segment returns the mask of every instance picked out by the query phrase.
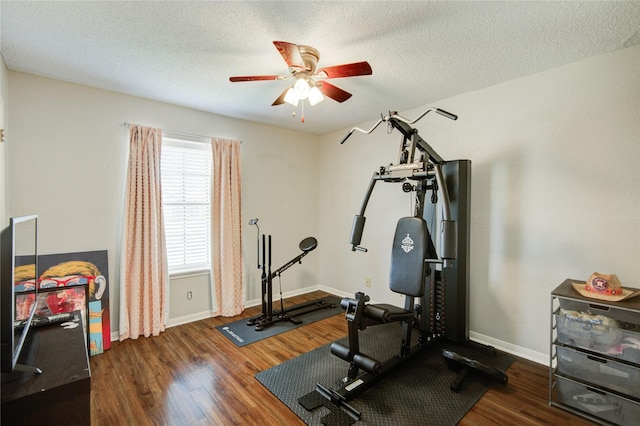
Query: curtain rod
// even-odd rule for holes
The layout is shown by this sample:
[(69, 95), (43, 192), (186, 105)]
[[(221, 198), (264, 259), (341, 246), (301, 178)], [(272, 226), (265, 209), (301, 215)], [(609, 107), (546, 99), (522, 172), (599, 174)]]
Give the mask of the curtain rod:
[[(209, 139), (214, 138), (216, 137), (200, 135), (196, 134), (192, 134), (183, 132), (179, 132), (163, 129), (161, 129), (162, 131), (172, 135), (188, 137), (197, 138), (202, 138)], [(129, 127), (133, 123), (126, 122), (122, 123), (127, 127)], [(243, 142), (241, 139), (240, 141), (241, 145)]]

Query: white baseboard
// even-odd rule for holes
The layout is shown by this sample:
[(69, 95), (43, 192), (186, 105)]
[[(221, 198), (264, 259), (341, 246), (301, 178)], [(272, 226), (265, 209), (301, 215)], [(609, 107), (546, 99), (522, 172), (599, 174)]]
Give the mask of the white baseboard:
[[(469, 336), (470, 340), (486, 345), (492, 346), (497, 349), (522, 358), (544, 365), (549, 365), (549, 357), (548, 355), (490, 337), (473, 331), (469, 331)], [(322, 291), (333, 294), (339, 297), (352, 297), (353, 293), (348, 293), (334, 288), (321, 285), (316, 285), (282, 293), (284, 299), (309, 293), (315, 291)], [(172, 327), (212, 317), (212, 311), (204, 311), (184, 316), (170, 319), (167, 327)], [(245, 307), (251, 307), (260, 305), (262, 303), (261, 299), (245, 300)], [(111, 340), (115, 341), (119, 340), (119, 335), (118, 331), (111, 332)], [(370, 303), (379, 303), (373, 301)]]
[[(212, 317), (213, 315), (211, 311), (204, 311), (184, 316), (170, 319), (167, 325), (167, 329), (168, 328), (188, 323), (193, 322)], [(119, 341), (119, 331), (111, 331), (111, 341)]]
[(167, 325), (168, 328), (176, 326), (209, 318), (213, 316), (213, 313), (209, 310), (200, 312), (188, 315), (170, 319)]
[[(209, 318), (213, 316), (211, 311), (207, 310), (207, 311), (198, 312), (184, 316), (174, 318), (170, 318), (166, 328), (168, 328), (176, 326)], [(284, 299), (320, 290), (333, 293), (335, 294), (335, 290), (327, 288), (327, 289), (322, 288), (322, 286), (317, 285), (315, 286), (307, 287), (283, 293), (283, 299)], [(256, 306), (259, 306), (263, 300), (259, 299), (254, 299), (245, 301), (245, 308)], [(112, 331), (111, 336), (111, 341), (119, 341), (119, 331)], [(274, 298), (274, 304), (278, 303)], [(278, 299), (279, 301), (279, 294)]]
[[(284, 299), (309, 293), (315, 291), (322, 290), (321, 285), (311, 286), (282, 293), (283, 300)], [(245, 307), (251, 307), (261, 305), (262, 300), (258, 298), (259, 299), (254, 299), (245, 301)], [(274, 307), (278, 303), (280, 298), (279, 293), (278, 296), (274, 295), (273, 299)], [(327, 290), (323, 291), (331, 292)]]
[[(478, 333), (469, 330), (469, 339), (478, 343), (491, 346), (499, 350), (543, 365), (549, 365), (549, 357), (548, 355), (506, 342)], [(324, 291), (340, 297), (353, 297), (353, 293), (347, 293), (334, 288), (324, 286), (320, 285), (318, 290)], [(382, 303), (384, 302), (371, 301), (368, 303)]]
[(484, 335), (469, 330), (469, 339), (478, 343), (491, 346), (499, 350), (543, 365), (549, 365), (549, 355), (538, 352), (516, 345), (506, 342)]

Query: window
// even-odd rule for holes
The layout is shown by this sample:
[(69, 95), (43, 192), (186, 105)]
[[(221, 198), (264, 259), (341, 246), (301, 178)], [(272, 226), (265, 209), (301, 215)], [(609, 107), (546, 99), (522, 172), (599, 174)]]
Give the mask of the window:
[(163, 137), (161, 168), (163, 208), (168, 261), (170, 274), (199, 270), (210, 269), (210, 196), (212, 161), (211, 145), (208, 143), (188, 141)]

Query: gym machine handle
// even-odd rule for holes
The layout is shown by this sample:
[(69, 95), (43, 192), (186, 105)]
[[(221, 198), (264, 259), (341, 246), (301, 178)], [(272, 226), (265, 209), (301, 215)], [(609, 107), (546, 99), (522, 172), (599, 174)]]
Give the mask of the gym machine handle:
[(354, 222), (352, 227), (352, 231), (350, 239), (350, 243), (352, 246), (352, 251), (358, 251), (367, 252), (366, 248), (359, 246), (361, 240), (366, 219), (367, 218), (361, 215), (356, 215), (354, 218)]
[(349, 241), (352, 246), (352, 251), (357, 251), (366, 252), (369, 251), (365, 248), (360, 246), (361, 241), (366, 218), (364, 214), (375, 185), (377, 181), (376, 177), (378, 173), (374, 173), (368, 187), (361, 209), (360, 213), (354, 217), (351, 236)]
[[(344, 143), (353, 133), (356, 128), (354, 128), (349, 131), (341, 141), (340, 144), (344, 144)], [(358, 130), (360, 130), (359, 128)]]
[(436, 111), (437, 113), (446, 117), (454, 121), (458, 119), (458, 116), (441, 109), (436, 109)]
[(345, 141), (352, 135), (354, 131), (358, 131), (365, 134), (369, 134), (379, 126), (383, 122), (387, 122), (392, 119), (396, 119), (411, 125), (418, 121), (429, 112), (435, 112), (443, 116), (452, 120), (457, 120), (459, 116), (438, 108), (429, 108), (416, 118), (414, 120), (410, 121), (399, 115), (395, 112), (389, 112), (389, 115), (383, 116), (367, 131), (357, 127), (352, 128), (345, 136), (341, 141), (340, 144), (344, 144)]

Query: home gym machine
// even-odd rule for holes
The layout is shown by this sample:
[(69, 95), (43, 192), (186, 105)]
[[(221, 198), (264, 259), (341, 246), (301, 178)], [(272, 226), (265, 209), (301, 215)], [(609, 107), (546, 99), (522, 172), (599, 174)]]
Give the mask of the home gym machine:
[[(360, 210), (354, 219), (350, 239), (352, 251), (368, 252), (360, 245), (366, 219), (364, 214), (375, 185), (379, 181), (402, 184), (402, 191), (416, 193), (413, 216), (401, 218), (398, 222), (392, 248), (389, 286), (391, 290), (405, 296), (404, 308), (386, 304), (367, 304), (370, 297), (359, 291), (354, 298), (343, 298), (340, 305), (345, 310), (348, 323), (348, 346), (334, 341), (330, 353), (350, 363), (341, 389), (332, 390), (318, 383), (315, 391), (300, 398), (299, 403), (309, 411), (330, 401), (331, 413), (327, 416), (325, 424), (349, 424), (359, 419), (360, 413), (347, 402), (368, 388), (374, 383), (410, 358), (443, 339), (476, 347), (492, 354), (493, 348), (471, 342), (468, 336), (469, 255), (471, 162), (467, 160), (446, 161), (423, 139), (412, 125), (431, 111), (452, 120), (457, 120), (457, 116), (440, 109), (430, 108), (411, 122), (394, 112), (382, 117), (368, 131), (355, 127), (341, 140), (341, 145), (356, 131), (369, 134), (383, 122), (387, 123), (389, 133), (397, 129), (402, 135), (397, 163), (379, 167), (373, 174)], [(371, 326), (394, 322), (400, 323), (402, 336), (398, 355), (384, 361), (360, 351), (359, 332)], [(450, 388), (457, 393), (465, 376), (473, 371), (482, 373), (501, 383), (507, 383), (507, 375), (500, 370), (445, 349), (443, 355), (450, 366), (457, 365), (463, 370)], [(414, 330), (419, 334), (414, 340)]]
[[(282, 289), (280, 283), (280, 310), (273, 310), (273, 280), (276, 276), (280, 279), (281, 274), (291, 267), (296, 264), (301, 264), (303, 258), (317, 247), (317, 240), (313, 237), (308, 237), (302, 240), (299, 244), (299, 249), (303, 252), (273, 272), (271, 270), (271, 249), (272, 245), (271, 234), (266, 240), (266, 236), (262, 233), (262, 264), (258, 263), (258, 268), (262, 270), (261, 283), (261, 298), (262, 310), (260, 315), (249, 319), (246, 325), (254, 327), (256, 331), (261, 331), (270, 326), (279, 322), (287, 321), (297, 325), (303, 323), (298, 317), (305, 314), (323, 309), (331, 308), (335, 308), (337, 305), (328, 303), (323, 299), (318, 300), (296, 305), (285, 309), (282, 294)], [(258, 218), (250, 220), (249, 224), (257, 226)], [(258, 239), (258, 259), (260, 259), (260, 243)]]

